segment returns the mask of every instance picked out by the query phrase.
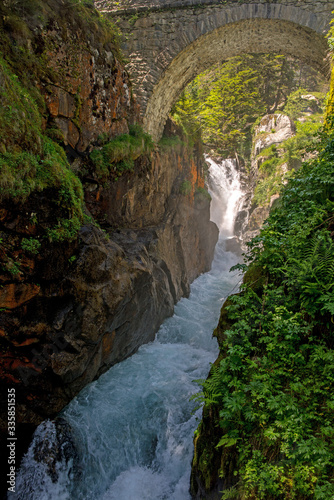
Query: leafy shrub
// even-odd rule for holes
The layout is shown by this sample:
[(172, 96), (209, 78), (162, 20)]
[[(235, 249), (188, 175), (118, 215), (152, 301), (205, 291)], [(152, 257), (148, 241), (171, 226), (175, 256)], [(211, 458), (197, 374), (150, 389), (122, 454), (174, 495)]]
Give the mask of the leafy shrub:
[(23, 238), (21, 242), (21, 248), (26, 251), (33, 254), (37, 254), (41, 246), (41, 244), (39, 240), (34, 238)]
[(303, 164), (283, 190), (279, 207), (273, 211), (258, 237), (251, 242), (246, 260), (248, 268), (241, 293), (231, 297), (224, 308), (225, 319), (218, 328), (224, 328), (219, 334), (221, 354), (220, 361), (212, 368), (210, 376), (203, 384), (203, 391), (198, 396), (218, 419), (215, 423), (217, 431), (216, 446), (223, 450), (221, 476), (225, 477), (224, 463), (228, 463), (227, 453), (236, 457), (234, 488), (224, 493), (224, 498), (239, 498), (264, 500), (293, 498), (323, 500), (334, 497), (334, 326), (332, 321), (334, 313), (334, 180), (333, 169), (334, 147), (334, 131), (328, 130), (327, 134), (322, 133), (318, 157)]

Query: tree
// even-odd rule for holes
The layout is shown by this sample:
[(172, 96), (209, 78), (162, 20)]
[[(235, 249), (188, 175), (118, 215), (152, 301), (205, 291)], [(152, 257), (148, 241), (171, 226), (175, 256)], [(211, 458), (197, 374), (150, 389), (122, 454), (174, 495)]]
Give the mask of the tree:
[(174, 117), (190, 136), (201, 134), (205, 144), (224, 156), (240, 154), (246, 158), (250, 155), (252, 127), (258, 117), (268, 113), (273, 113), (283, 108), (291, 92), (297, 89), (302, 80), (304, 85), (307, 73), (315, 86), (313, 72), (304, 71), (303, 80), (301, 76), (301, 67), (299, 63), (282, 55), (268, 54), (244, 54), (230, 59), (211, 68), (198, 76), (187, 86), (172, 111)]

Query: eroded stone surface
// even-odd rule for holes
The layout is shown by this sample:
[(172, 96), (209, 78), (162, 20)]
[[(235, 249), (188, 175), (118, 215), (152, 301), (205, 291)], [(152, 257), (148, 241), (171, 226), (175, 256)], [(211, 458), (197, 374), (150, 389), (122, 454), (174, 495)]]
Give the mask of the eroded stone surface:
[[(267, 157), (260, 154), (263, 150), (273, 145), (279, 146), (279, 144), (295, 135), (295, 126), (290, 117), (281, 113), (269, 114), (264, 116), (254, 130), (250, 173), (247, 180), (247, 194), (244, 199), (241, 207), (236, 219), (235, 232), (242, 241), (242, 249), (247, 250), (245, 243), (249, 241), (259, 233), (264, 221), (268, 218), (271, 209), (275, 201), (280, 196), (277, 194), (272, 195), (268, 203), (263, 206), (256, 206), (253, 202), (252, 198), (256, 184), (260, 179), (260, 167)], [(287, 163), (283, 163), (280, 167), (280, 171), (282, 176), (288, 171), (288, 167)]]
[(260, 154), (262, 150), (274, 144), (279, 144), (291, 137), (295, 134), (295, 126), (293, 121), (286, 115), (277, 113), (272, 115), (267, 115), (262, 118), (259, 124), (256, 128), (255, 135), (255, 139), (253, 143), (253, 155), (256, 156)]
[(63, 134), (64, 143), (80, 154), (92, 149), (92, 145), (99, 135), (104, 134), (110, 138), (120, 134), (129, 132), (129, 124), (139, 119), (139, 109), (131, 95), (131, 83), (124, 68), (108, 49), (108, 45), (98, 45), (94, 46), (85, 38), (85, 34), (79, 31), (73, 32), (68, 28), (55, 24), (44, 31), (39, 35), (45, 47), (45, 55), (48, 59), (50, 68), (54, 71), (54, 80), (52, 84), (42, 84), (41, 89), (44, 94), (50, 117)]

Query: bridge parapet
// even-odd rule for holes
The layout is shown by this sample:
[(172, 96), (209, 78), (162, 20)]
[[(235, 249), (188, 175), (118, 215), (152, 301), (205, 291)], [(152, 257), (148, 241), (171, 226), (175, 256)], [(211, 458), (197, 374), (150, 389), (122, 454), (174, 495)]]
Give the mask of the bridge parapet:
[[(211, 5), (223, 6), (228, 7), (234, 4), (241, 4), (240, 0), (118, 0), (95, 0), (95, 4), (98, 9), (105, 12), (109, 12), (113, 14), (132, 14), (137, 11), (138, 12), (174, 9), (201, 8)], [(330, 15), (333, 9), (330, 4), (332, 3), (325, 0), (274, 0), (270, 2), (266, 0), (248, 0), (242, 3), (252, 4), (262, 4), (266, 3), (296, 6), (309, 10), (315, 13), (326, 13)]]

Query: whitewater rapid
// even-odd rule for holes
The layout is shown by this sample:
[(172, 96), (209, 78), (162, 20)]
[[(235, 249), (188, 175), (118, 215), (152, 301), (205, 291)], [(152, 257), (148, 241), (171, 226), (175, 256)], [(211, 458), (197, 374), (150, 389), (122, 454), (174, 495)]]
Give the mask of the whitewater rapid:
[(77, 453), (77, 461), (60, 459), (51, 475), (47, 463), (36, 460), (36, 443), (45, 442), (51, 451), (56, 432), (54, 422), (46, 421), (38, 428), (32, 445), (24, 459), (17, 480), (17, 493), (8, 495), (10, 499), (31, 500), (190, 500), (189, 482), (193, 449), (193, 435), (201, 416), (201, 410), (194, 411), (197, 403), (189, 398), (201, 389), (194, 380), (205, 378), (218, 352), (217, 342), (212, 337), (212, 333), (217, 324), (222, 304), (226, 297), (238, 287), (240, 275), (229, 272), (230, 267), (237, 263), (239, 258), (230, 252), (225, 251), (226, 239), (233, 236), (233, 224), (242, 194), (237, 170), (232, 160), (226, 160), (219, 165), (207, 157), (209, 168), (209, 188), (212, 199), (212, 220), (219, 226), (220, 234), (211, 271), (202, 275), (192, 284), (190, 296), (179, 301), (175, 308), (174, 315), (163, 323), (154, 341), (141, 347), (136, 354), (115, 366), (86, 388), (62, 411), (60, 416), (69, 424)]

